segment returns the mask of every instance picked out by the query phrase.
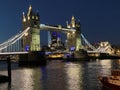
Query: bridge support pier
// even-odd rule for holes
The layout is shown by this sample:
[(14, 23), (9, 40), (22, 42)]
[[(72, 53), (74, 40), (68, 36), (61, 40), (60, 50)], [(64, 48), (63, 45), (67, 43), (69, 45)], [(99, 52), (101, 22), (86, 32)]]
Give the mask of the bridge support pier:
[(35, 27), (31, 29), (32, 38), (30, 48), (31, 51), (40, 51), (40, 32), (39, 28)]
[(89, 58), (87, 52), (82, 49), (78, 50), (80, 51), (75, 51), (74, 54), (74, 58), (78, 60), (83, 59), (88, 59)]
[(47, 61), (45, 56), (45, 52), (43, 51), (33, 51), (29, 53), (24, 55), (20, 55), (19, 61), (19, 65), (21, 66), (25, 66), (25, 65), (29, 66), (33, 65), (31, 66), (35, 65), (34, 66), (42, 65), (46, 65)]

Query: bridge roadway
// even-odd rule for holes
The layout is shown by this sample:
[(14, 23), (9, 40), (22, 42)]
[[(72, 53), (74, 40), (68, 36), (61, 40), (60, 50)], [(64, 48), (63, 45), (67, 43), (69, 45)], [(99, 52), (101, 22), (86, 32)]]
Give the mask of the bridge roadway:
[(10, 57), (11, 60), (19, 60), (19, 56), (22, 55), (26, 55), (30, 52), (0, 52), (0, 62), (2, 60), (6, 60), (8, 56), (9, 57)]
[(3, 55), (17, 55), (24, 54), (28, 54), (30, 52), (5, 52), (1, 53), (0, 51), (0, 56)]

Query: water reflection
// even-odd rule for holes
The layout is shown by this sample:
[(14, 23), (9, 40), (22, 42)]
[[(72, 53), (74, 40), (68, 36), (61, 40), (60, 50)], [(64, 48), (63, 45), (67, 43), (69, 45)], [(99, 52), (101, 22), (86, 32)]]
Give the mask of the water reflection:
[(31, 77), (33, 80), (33, 85), (34, 89), (32, 90), (42, 90), (42, 84), (40, 80), (42, 75), (41, 71), (39, 67), (35, 68), (33, 70), (33, 77)]
[(67, 78), (68, 90), (83, 90), (81, 86), (83, 86), (82, 83), (83, 85), (82, 78), (82, 73), (81, 64), (77, 64), (73, 63), (69, 62), (71, 63), (67, 63), (65, 66), (65, 70), (67, 71), (65, 71), (67, 75), (66, 78)]
[(23, 90), (28, 90), (26, 89), (30, 90), (33, 90), (33, 86), (32, 88), (33, 84), (33, 78), (34, 80), (33, 75), (33, 69), (27, 68), (22, 68), (24, 69), (13, 70), (12, 73), (12, 85), (11, 89), (13, 90), (17, 89), (20, 90), (18, 89)]
[(120, 59), (116, 60), (112, 60), (112, 68), (115, 69), (120, 69)]
[(41, 79), (42, 86), (42, 90), (66, 90), (66, 81), (65, 77), (66, 77), (64, 70), (64, 63), (58, 60), (59, 61), (53, 61), (49, 62), (49, 63), (46, 67), (42, 67), (41, 69), (42, 75), (40, 81)]
[(100, 68), (99, 73), (99, 74), (106, 75), (110, 75), (112, 67), (112, 60), (108, 59), (104, 60), (101, 60), (99, 61), (100, 65), (101, 70)]
[[(56, 61), (54, 60), (47, 63), (47, 66), (42, 67), (38, 67), (34, 68), (33, 67), (29, 68), (25, 68), (17, 67), (16, 69), (16, 65), (11, 65), (13, 66), (12, 71), (12, 80), (11, 84), (6, 83), (2, 84), (0, 84), (0, 90), (101, 90), (102, 88), (102, 86), (98, 79), (98, 75), (101, 74), (109, 74), (112, 69), (120, 69), (120, 60), (113, 60), (107, 59), (105, 60), (96, 60), (98, 61), (93, 60), (89, 61), (71, 62), (63, 62), (59, 60)], [(0, 74), (4, 74), (7, 75), (7, 70), (3, 69), (5, 70), (0, 70)]]

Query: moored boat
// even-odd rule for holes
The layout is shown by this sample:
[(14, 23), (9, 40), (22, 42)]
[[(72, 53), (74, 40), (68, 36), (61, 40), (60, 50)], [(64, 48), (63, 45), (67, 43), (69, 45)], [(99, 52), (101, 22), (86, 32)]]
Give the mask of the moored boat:
[(105, 87), (111, 90), (120, 90), (120, 70), (112, 70), (111, 73), (111, 75), (107, 76), (99, 76), (98, 78), (104, 87)]

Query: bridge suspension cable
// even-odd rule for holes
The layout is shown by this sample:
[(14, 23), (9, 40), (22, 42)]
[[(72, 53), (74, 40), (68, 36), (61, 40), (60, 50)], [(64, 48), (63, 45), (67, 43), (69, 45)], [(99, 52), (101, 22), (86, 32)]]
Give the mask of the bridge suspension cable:
[(97, 50), (94, 46), (89, 43), (82, 33), (81, 32), (81, 36), (83, 40), (85, 43), (86, 44), (90, 47), (89, 48), (95, 51)]
[(26, 32), (27, 34), (27, 32), (30, 28), (31, 27), (27, 27), (24, 31), (23, 29), (23, 32), (20, 32), (16, 35), (12, 37), (6, 41), (1, 44), (0, 45), (0, 51), (4, 49), (13, 44), (22, 38), (25, 34)]

